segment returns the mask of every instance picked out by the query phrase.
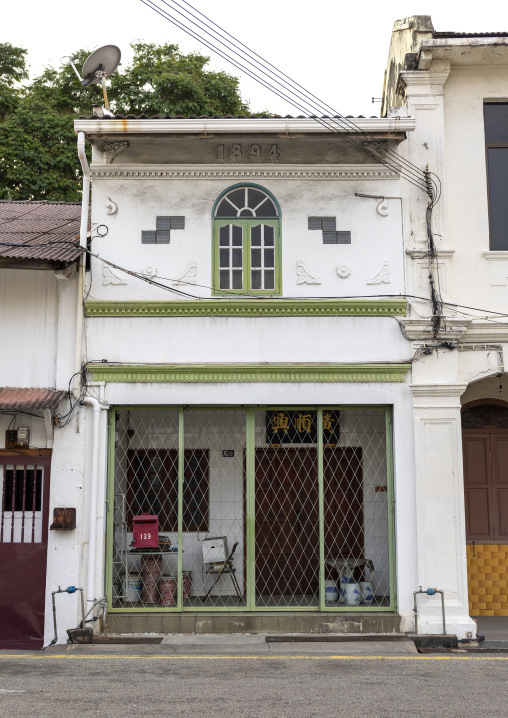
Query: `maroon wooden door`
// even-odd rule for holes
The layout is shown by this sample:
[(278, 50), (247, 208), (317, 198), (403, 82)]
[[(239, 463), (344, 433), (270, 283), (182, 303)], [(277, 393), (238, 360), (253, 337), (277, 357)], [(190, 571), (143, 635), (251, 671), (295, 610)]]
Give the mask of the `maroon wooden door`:
[[(256, 595), (290, 595), (305, 594), (317, 596), (319, 591), (319, 500), (317, 466), (317, 451), (313, 448), (277, 448), (256, 449), (255, 495), (256, 499)], [(361, 448), (327, 448), (324, 452), (324, 487), (325, 557), (349, 556), (354, 557), (363, 556), (363, 485), (361, 463)]]
[(256, 449), (256, 511), (255, 515), (256, 533), (256, 594), (261, 595), (281, 595), (316, 594), (319, 578), (319, 515), (317, 469), (317, 455), (315, 449), (280, 448)]
[(481, 430), (463, 429), (464, 486), (465, 490), (466, 536), (468, 541), (491, 543), (508, 543), (508, 433), (507, 429), (483, 428)]
[(362, 449), (356, 446), (355, 448), (332, 448), (324, 450), (324, 537), (325, 559), (339, 557), (364, 558), (364, 528), (363, 493)]
[(0, 460), (0, 487), (2, 499), (0, 519), (0, 575), (1, 579), (0, 602), (0, 648), (27, 649), (39, 649), (43, 647), (46, 581), (47, 547), (49, 518), (50, 456), (35, 457), (29, 456), (1, 455)]

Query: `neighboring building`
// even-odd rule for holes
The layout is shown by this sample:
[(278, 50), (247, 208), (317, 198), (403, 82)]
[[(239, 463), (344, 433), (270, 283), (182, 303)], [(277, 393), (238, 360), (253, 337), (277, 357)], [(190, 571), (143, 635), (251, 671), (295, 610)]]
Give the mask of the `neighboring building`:
[[(431, 303), (411, 299), (409, 319), (402, 321), (416, 353), (412, 373), (415, 431), (416, 495), (418, 550), (418, 584), (435, 585), (445, 590), (448, 610), (463, 615), (508, 615), (508, 502), (506, 464), (508, 445), (508, 405), (506, 397), (504, 352), (508, 341), (508, 201), (508, 33), (434, 32), (429, 16), (407, 18), (395, 23), (385, 79), (383, 106), (386, 117), (412, 115), (417, 126), (404, 145), (404, 155), (421, 168), (426, 166), (442, 180), (442, 196), (433, 213), (435, 256), (430, 255), (422, 208), (427, 202), (425, 194), (410, 187), (405, 214), (408, 295), (429, 297), (429, 273), (446, 303), (437, 302), (442, 312), (438, 325), (431, 317)], [(431, 631), (440, 620), (435, 600), (423, 606), (423, 626)]]
[[(42, 648), (46, 603), (46, 617), (51, 623), (50, 591), (78, 581), (79, 560), (74, 561), (73, 548), (80, 543), (75, 530), (61, 535), (48, 531), (54, 506), (73, 506), (78, 508), (78, 525), (81, 526), (81, 500), (84, 467), (82, 434), (76, 435), (76, 425), (60, 431), (54, 429), (55, 416), (68, 410), (67, 392), (75, 364), (78, 284), (79, 233), (81, 205), (76, 203), (0, 201), (0, 484), (1, 502), (0, 525), (0, 572), (2, 576), (2, 590), (0, 594), (0, 647)], [(60, 616), (75, 626), (75, 606), (66, 606)]]

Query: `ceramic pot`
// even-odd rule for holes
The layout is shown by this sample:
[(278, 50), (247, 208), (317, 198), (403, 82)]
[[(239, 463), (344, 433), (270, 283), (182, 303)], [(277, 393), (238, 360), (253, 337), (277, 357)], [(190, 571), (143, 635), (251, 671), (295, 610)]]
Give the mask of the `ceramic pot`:
[(337, 602), (339, 596), (339, 592), (337, 586), (336, 581), (332, 580), (325, 580), (325, 601), (328, 603)]
[(361, 594), (360, 587), (358, 583), (346, 583), (345, 586), (345, 598), (347, 606), (359, 606), (361, 599)]
[(362, 581), (360, 583), (361, 599), (364, 604), (370, 605), (374, 598), (373, 587), (373, 583), (370, 581)]

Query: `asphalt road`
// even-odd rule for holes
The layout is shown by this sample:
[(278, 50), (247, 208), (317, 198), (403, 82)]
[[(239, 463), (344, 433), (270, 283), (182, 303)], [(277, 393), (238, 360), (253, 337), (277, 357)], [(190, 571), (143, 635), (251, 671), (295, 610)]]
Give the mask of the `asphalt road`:
[(133, 716), (203, 718), (309, 718), (313, 717), (386, 718), (415, 715), (427, 717), (508, 716), (508, 695), (507, 684), (508, 656), (468, 654), (418, 655), (411, 644), (266, 644), (258, 639), (251, 642), (222, 642), (216, 638), (208, 640), (175, 642), (167, 639), (161, 646), (57, 646), (42, 654), (0, 652), (0, 717), (19, 718), (84, 718), (92, 716), (129, 718)]

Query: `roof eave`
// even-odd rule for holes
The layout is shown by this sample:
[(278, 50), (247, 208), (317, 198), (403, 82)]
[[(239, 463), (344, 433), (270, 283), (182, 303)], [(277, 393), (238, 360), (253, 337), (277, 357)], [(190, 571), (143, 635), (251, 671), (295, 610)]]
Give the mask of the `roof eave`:
[(287, 119), (283, 118), (263, 118), (229, 119), (225, 118), (201, 119), (81, 119), (74, 121), (75, 132), (84, 132), (89, 135), (136, 134), (174, 134), (193, 133), (201, 135), (226, 133), (279, 134), (307, 133), (309, 134), (337, 132), (341, 134), (361, 134), (361, 132), (399, 134), (414, 130), (416, 121), (412, 118), (345, 118), (341, 120), (326, 119), (321, 122), (312, 118)]
[[(71, 269), (73, 265), (77, 265), (79, 257), (71, 260), (64, 260), (34, 258), (12, 257), (0, 256), (0, 269), (16, 269), (39, 270), (52, 271), (63, 270), (67, 270)], [(74, 272), (69, 272), (70, 277)]]

